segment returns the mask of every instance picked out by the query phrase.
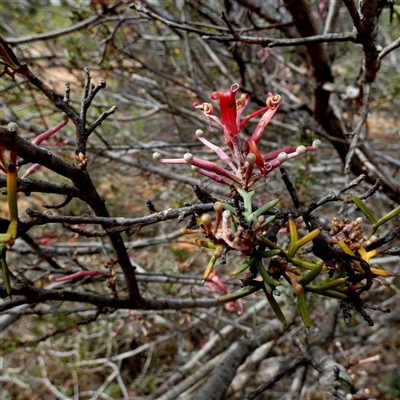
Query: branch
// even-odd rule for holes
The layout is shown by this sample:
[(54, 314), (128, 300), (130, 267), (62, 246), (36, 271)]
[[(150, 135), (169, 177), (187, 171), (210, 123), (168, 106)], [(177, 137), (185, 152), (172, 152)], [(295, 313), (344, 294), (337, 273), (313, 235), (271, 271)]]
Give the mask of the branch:
[[(224, 399), (225, 394), (236, 374), (238, 368), (252, 352), (262, 344), (275, 338), (282, 336), (287, 327), (281, 324), (277, 319), (273, 319), (262, 329), (260, 333), (251, 339), (244, 337), (231, 345), (218, 366), (216, 366), (209, 379), (197, 393), (193, 400), (211, 399), (215, 400)], [(292, 320), (295, 315), (291, 313), (288, 320)]]
[[(42, 164), (55, 172), (72, 180), (78, 190), (78, 197), (89, 205), (97, 216), (102, 216), (109, 217), (108, 211), (103, 201), (97, 192), (89, 175), (84, 169), (80, 169), (64, 161), (60, 158), (48, 151), (37, 146), (18, 135), (15, 129), (6, 129), (0, 125), (0, 146), (12, 151), (18, 155), (28, 161)], [(122, 239), (119, 233), (111, 233), (109, 236), (112, 243), (117, 260), (124, 272), (128, 291), (131, 301), (137, 301), (141, 298), (134, 271)]]
[(354, 131), (348, 134), (348, 135), (352, 140), (350, 144), (349, 150), (346, 156), (344, 172), (345, 175), (349, 175), (350, 171), (351, 162), (355, 152), (358, 140), (360, 136), (362, 129), (367, 121), (369, 109), (370, 91), (371, 86), (368, 82), (363, 85), (363, 100), (361, 113), (359, 122), (357, 126)]
[(370, 83), (374, 81), (377, 73), (380, 68), (380, 61), (379, 54), (382, 50), (381, 46), (376, 42), (378, 27), (378, 0), (373, 0), (360, 2), (359, 10), (357, 10), (353, 0), (345, 0), (343, 1), (347, 8), (355, 26), (357, 34), (357, 42), (362, 44), (364, 52), (364, 60), (362, 68), (363, 73), (360, 79), (361, 84), (365, 82)]
[(86, 180), (80, 170), (71, 164), (66, 162), (56, 155), (30, 142), (17, 134), (17, 130), (13, 128), (9, 125), (8, 129), (0, 125), (0, 146), (12, 151), (25, 160), (32, 163), (38, 163), (52, 170), (58, 174), (70, 179), (76, 183)]
[(310, 363), (311, 359), (310, 355), (305, 355), (297, 358), (293, 358), (291, 362), (288, 362), (285, 366), (281, 368), (275, 376), (268, 381), (263, 384), (258, 388), (247, 396), (245, 400), (252, 400), (256, 398), (263, 393), (275, 383), (282, 379), (286, 374), (291, 372), (297, 368), (298, 366), (306, 364), (306, 365)]
[[(70, 33), (86, 28), (91, 25), (97, 23), (105, 22), (109, 19), (101, 15), (95, 15), (68, 27), (59, 29), (51, 32), (47, 32), (34, 35), (30, 35), (14, 38), (6, 38), (5, 41), (10, 44), (17, 45), (29, 43), (39, 41), (44, 41), (50, 39), (56, 38), (60, 36), (64, 36)], [(118, 5), (118, 1), (117, 3), (109, 7), (109, 9), (114, 8)]]
[(287, 39), (279, 39), (271, 37), (252, 37), (239, 35), (233, 28), (225, 14), (224, 13), (222, 18), (232, 33), (231, 35), (223, 34), (210, 34), (210, 31), (203, 30), (191, 27), (191, 26), (173, 21), (165, 18), (155, 13), (140, 5), (132, 5), (131, 8), (135, 8), (139, 12), (153, 19), (163, 23), (169, 27), (184, 31), (196, 33), (202, 36), (203, 39), (208, 40), (215, 40), (221, 42), (241, 42), (251, 44), (257, 44), (266, 47), (274, 47), (278, 46), (282, 47), (287, 46), (295, 46), (314, 43), (335, 42), (348, 42), (346, 41), (356, 42), (357, 37), (356, 33), (346, 33), (317, 35), (306, 37)]
[[(160, 300), (148, 299), (140, 299), (136, 301), (132, 301), (127, 299), (119, 299), (114, 297), (97, 295), (85, 292), (75, 292), (60, 290), (53, 290), (36, 288), (31, 286), (25, 286), (21, 288), (13, 288), (13, 296), (24, 296), (25, 298), (3, 302), (0, 306), (0, 312), (6, 311), (20, 305), (25, 304), (42, 303), (49, 300), (54, 301), (62, 301), (87, 303), (95, 305), (100, 308), (105, 307), (115, 309), (131, 309), (154, 310), (162, 310), (169, 309), (178, 310), (194, 308), (209, 308), (224, 305), (213, 299), (164, 299)], [(0, 298), (5, 298), (8, 296), (5, 289), (0, 286)]]
[(48, 213), (41, 213), (27, 208), (26, 212), (32, 220), (28, 221), (21, 220), (22, 226), (42, 225), (48, 223), (84, 224), (99, 224), (106, 227), (122, 227), (124, 231), (129, 228), (135, 228), (139, 229), (144, 226), (150, 225), (168, 220), (177, 219), (181, 221), (188, 216), (195, 214), (199, 214), (200, 215), (206, 212), (210, 212), (214, 210), (212, 202), (205, 204), (196, 204), (175, 209), (168, 209), (164, 211), (153, 213), (147, 216), (135, 218), (115, 217), (87, 216), (82, 217), (55, 215)]
[[(36, 180), (25, 178), (17, 178), (17, 188), (19, 192), (25, 193), (26, 196), (29, 196), (32, 192), (47, 193), (57, 194), (74, 197), (79, 197), (79, 191), (74, 187), (70, 186), (66, 184), (50, 182)], [(6, 176), (0, 174), (0, 187), (6, 187)], [(1, 134), (1, 126), (0, 128), (0, 136)]]
[(333, 42), (352, 42), (357, 43), (357, 35), (354, 33), (332, 33), (330, 34), (315, 35), (306, 37), (285, 39), (280, 39), (269, 37), (255, 37), (236, 35), (238, 36), (228, 35), (203, 35), (202, 38), (206, 40), (215, 40), (219, 42), (240, 42), (250, 44), (257, 44), (262, 46), (271, 48), (274, 47), (284, 47), (305, 45), (326, 43)]
[(379, 59), (381, 60), (391, 52), (397, 48), (400, 47), (400, 36), (399, 38), (389, 45), (383, 49), (379, 55)]

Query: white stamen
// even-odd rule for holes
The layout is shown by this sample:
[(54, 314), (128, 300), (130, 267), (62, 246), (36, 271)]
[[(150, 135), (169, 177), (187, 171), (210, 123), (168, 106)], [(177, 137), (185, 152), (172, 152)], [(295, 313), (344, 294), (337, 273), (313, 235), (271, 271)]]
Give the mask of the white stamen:
[(283, 152), (282, 152), (278, 155), (277, 160), (282, 163), (286, 161), (288, 158), (288, 157), (287, 153)]
[(246, 157), (246, 161), (251, 165), (253, 165), (255, 163), (256, 159), (256, 155), (252, 153), (249, 153)]
[(318, 139), (317, 139), (313, 141), (313, 147), (319, 148), (321, 144), (321, 141)]
[(231, 217), (232, 214), (231, 213), (229, 210), (225, 210), (223, 213), (223, 218), (227, 220)]
[(153, 159), (156, 161), (160, 161), (162, 158), (161, 154), (157, 152), (156, 151), (153, 155)]
[(191, 163), (192, 162), (194, 157), (193, 156), (191, 153), (185, 153), (184, 158), (183, 156), (184, 160), (188, 163)]
[(307, 153), (306, 152), (306, 147), (302, 145), (301, 145), (297, 147), (296, 152), (296, 153), (301, 154)]

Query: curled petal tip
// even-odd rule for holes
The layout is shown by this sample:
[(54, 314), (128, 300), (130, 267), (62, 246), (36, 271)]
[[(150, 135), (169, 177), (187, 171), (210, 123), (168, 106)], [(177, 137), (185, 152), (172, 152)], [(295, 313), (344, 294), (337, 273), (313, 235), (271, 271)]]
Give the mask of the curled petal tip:
[(275, 95), (271, 93), (268, 93), (269, 97), (267, 99), (266, 104), (270, 109), (274, 109), (278, 107), (282, 99), (280, 95)]
[(235, 93), (240, 89), (240, 85), (238, 83), (234, 83), (231, 87), (231, 91), (234, 93)]
[(194, 102), (192, 105), (193, 108), (199, 109), (204, 112), (204, 113), (210, 115), (208, 114), (213, 114), (213, 105), (210, 103), (206, 103)]

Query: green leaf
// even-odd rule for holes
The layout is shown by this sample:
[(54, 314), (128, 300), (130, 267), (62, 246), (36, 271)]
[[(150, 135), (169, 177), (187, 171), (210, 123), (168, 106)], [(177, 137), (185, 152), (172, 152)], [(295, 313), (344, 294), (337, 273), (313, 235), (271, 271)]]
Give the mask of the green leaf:
[(247, 296), (261, 289), (258, 287), (251, 286), (251, 287), (245, 289), (239, 292), (238, 292), (223, 296), (217, 299), (218, 302), (222, 302), (222, 303), (236, 300)]
[(377, 221), (372, 212), (365, 204), (362, 200), (355, 196), (352, 196), (352, 200), (357, 206), (360, 210), (367, 218), (372, 225), (375, 225)]
[(303, 237), (297, 241), (297, 249), (296, 251), (301, 247), (314, 239), (320, 234), (320, 230), (318, 229), (316, 229), (314, 230)]
[(346, 279), (344, 278), (339, 278), (332, 281), (326, 282), (322, 284), (318, 285), (309, 285), (305, 286), (307, 290), (315, 289), (316, 290), (323, 291), (331, 289), (336, 288), (339, 286), (344, 286), (346, 283)]
[(297, 228), (293, 218), (290, 214), (288, 220), (289, 229), (290, 235), (290, 245), (287, 253), (289, 258), (292, 258), (295, 254), (297, 250), (298, 246), (297, 247), (298, 235)]
[(310, 263), (300, 259), (296, 258), (291, 258), (288, 260), (292, 263), (305, 269), (312, 270), (313, 270), (319, 265), (315, 263)]
[(276, 217), (275, 215), (271, 215), (273, 216), (269, 216), (264, 222), (261, 226), (262, 227), (264, 227), (271, 223), (275, 221)]
[(223, 203), (223, 208), (230, 211), (232, 215), (237, 215), (237, 213), (235, 209), (235, 208), (230, 205), (226, 203)]
[(276, 205), (280, 200), (279, 199), (275, 199), (265, 204), (258, 209), (253, 213), (254, 217), (257, 218), (262, 215), (266, 213)]
[(203, 283), (207, 280), (212, 271), (214, 266), (217, 259), (218, 258), (214, 255), (213, 255), (210, 260), (206, 269), (203, 275)]
[[(261, 261), (257, 259), (255, 259), (254, 263), (263, 280), (266, 285), (273, 286), (279, 286), (280, 284), (280, 282), (274, 279), (269, 275)], [(266, 286), (267, 288), (268, 290), (268, 286)]]
[(0, 261), (2, 269), (2, 273), (4, 286), (9, 297), (12, 298), (12, 290), (10, 282), (9, 275), (8, 267), (6, 261), (6, 248), (3, 244), (0, 247)]
[(343, 300), (347, 298), (347, 296), (345, 293), (335, 290), (320, 290), (316, 288), (313, 286), (308, 286), (308, 284), (305, 288), (307, 291), (319, 294), (320, 295), (337, 299)]
[(269, 293), (267, 289), (264, 288), (263, 290), (269, 303), (271, 307), (271, 308), (280, 322), (284, 325), (288, 324), (287, 323), (286, 319), (280, 307), (272, 293)]
[(254, 261), (255, 258), (254, 257), (250, 257), (242, 263), (233, 271), (232, 276), (237, 275), (241, 273), (247, 269)]
[(380, 226), (387, 222), (391, 219), (397, 216), (400, 212), (400, 205), (393, 210), (387, 214), (383, 217), (378, 220), (374, 225), (373, 233), (374, 232), (375, 232), (379, 226)]
[(322, 270), (322, 265), (316, 265), (316, 267), (314, 268), (302, 278), (301, 278), (298, 283), (304, 286), (312, 281), (317, 277), (318, 277)]
[(271, 249), (273, 250), (263, 251), (257, 251), (256, 253), (259, 258), (269, 258), (277, 255), (281, 253), (281, 250), (279, 249)]
[(306, 301), (306, 297), (304, 292), (302, 292), (297, 294), (298, 306), (304, 325), (308, 328), (309, 328), (311, 324), (308, 307)]

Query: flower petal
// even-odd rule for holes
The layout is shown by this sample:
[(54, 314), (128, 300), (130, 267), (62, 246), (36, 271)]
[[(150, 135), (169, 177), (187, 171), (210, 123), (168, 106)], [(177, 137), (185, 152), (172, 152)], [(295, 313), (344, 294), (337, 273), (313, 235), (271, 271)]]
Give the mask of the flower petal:
[(237, 123), (237, 112), (235, 94), (239, 88), (239, 84), (233, 84), (230, 90), (226, 92), (214, 92), (210, 95), (212, 100), (217, 100), (220, 106), (221, 117), (227, 130), (229, 134), (236, 135), (239, 133), (240, 129)]

